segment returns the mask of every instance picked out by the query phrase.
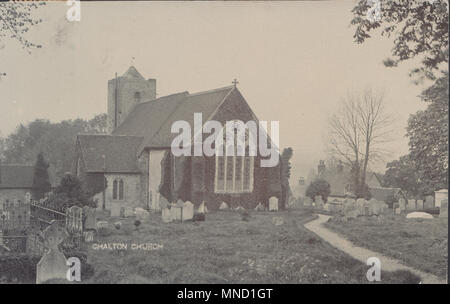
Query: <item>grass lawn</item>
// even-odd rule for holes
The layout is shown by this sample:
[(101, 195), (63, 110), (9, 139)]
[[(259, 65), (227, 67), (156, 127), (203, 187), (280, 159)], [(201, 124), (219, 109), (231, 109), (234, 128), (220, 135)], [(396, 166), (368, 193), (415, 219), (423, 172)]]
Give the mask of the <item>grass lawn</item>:
[[(94, 268), (94, 273), (89, 279), (83, 279), (82, 283), (368, 283), (366, 276), (368, 266), (335, 249), (304, 228), (303, 222), (314, 217), (310, 211), (295, 210), (275, 213), (263, 212), (251, 212), (249, 221), (243, 221), (239, 213), (231, 211), (221, 211), (207, 214), (206, 221), (163, 224), (159, 215), (152, 214), (149, 220), (141, 224), (136, 231), (133, 219), (110, 219), (110, 222), (121, 221), (123, 226), (119, 229), (112, 228), (110, 235), (97, 237), (94, 244), (117, 243), (128, 243), (128, 250), (96, 250), (92, 244), (87, 249), (88, 261)], [(385, 274), (382, 283), (416, 283), (421, 279), (408, 272), (401, 271)], [(163, 245), (161, 249), (153, 250), (130, 250), (131, 243), (140, 244), (150, 243)], [(281, 216), (284, 220), (284, 225), (276, 226), (272, 223), (273, 216)]]
[(434, 274), (444, 280), (447, 276), (448, 250), (448, 220), (436, 218), (432, 219), (407, 219), (403, 216), (390, 214), (380, 218), (372, 217), (360, 217), (344, 222), (332, 219), (324, 225), (329, 228), (337, 232), (351, 241), (356, 244), (392, 257), (398, 259), (407, 265), (420, 270)]

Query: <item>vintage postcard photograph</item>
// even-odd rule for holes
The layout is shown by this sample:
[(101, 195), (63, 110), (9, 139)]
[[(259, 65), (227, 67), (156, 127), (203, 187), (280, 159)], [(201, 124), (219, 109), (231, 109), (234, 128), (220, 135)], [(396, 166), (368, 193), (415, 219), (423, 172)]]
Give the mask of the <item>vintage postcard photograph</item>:
[[(94, 1), (62, 0), (58, 1), (0, 1), (0, 284), (199, 284), (197, 288), (178, 286), (173, 299), (202, 301), (248, 299), (271, 299), (280, 284), (448, 284), (448, 225), (449, 81), (448, 0), (230, 1)], [(273, 288), (228, 287), (213, 292), (215, 284), (273, 284)]]

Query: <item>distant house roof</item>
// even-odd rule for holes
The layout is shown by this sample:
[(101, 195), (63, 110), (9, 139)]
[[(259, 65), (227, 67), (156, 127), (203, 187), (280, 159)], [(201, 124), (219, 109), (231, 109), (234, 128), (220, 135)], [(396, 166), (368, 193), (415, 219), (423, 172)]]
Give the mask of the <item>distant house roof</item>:
[(131, 173), (136, 173), (140, 172), (138, 166), (136, 152), (144, 137), (133, 136), (113, 135), (78, 135), (77, 140), (80, 146), (81, 152), (86, 168), (87, 172)]
[(379, 201), (385, 201), (391, 196), (393, 197), (399, 195), (397, 194), (401, 193), (401, 189), (399, 188), (386, 188), (380, 187), (376, 188), (374, 187), (370, 187), (369, 190), (372, 197)]
[(34, 166), (30, 165), (6, 165), (2, 164), (0, 167), (0, 189), (3, 188), (15, 189), (16, 188), (28, 189), (32, 188), (33, 182), (34, 170)]
[(113, 131), (113, 135), (125, 135), (142, 136), (144, 139), (139, 148), (138, 153), (146, 148), (169, 148), (173, 139), (177, 134), (171, 133), (171, 127), (173, 122), (181, 120), (188, 121), (192, 127), (195, 113), (202, 113), (204, 122), (208, 119), (222, 103), (228, 94), (236, 88), (232, 85), (227, 87), (191, 94), (184, 92), (162, 97), (155, 100), (139, 104), (131, 111), (122, 124)]

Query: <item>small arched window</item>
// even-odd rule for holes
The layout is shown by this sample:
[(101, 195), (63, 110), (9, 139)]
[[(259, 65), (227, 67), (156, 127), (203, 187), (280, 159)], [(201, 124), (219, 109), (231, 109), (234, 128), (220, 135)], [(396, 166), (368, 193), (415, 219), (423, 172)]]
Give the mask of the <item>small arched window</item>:
[(141, 98), (141, 93), (139, 92), (135, 92), (134, 97), (134, 98), (137, 103), (140, 102)]
[(124, 183), (122, 179), (115, 179), (113, 182), (113, 199), (116, 200), (123, 200), (124, 198)]

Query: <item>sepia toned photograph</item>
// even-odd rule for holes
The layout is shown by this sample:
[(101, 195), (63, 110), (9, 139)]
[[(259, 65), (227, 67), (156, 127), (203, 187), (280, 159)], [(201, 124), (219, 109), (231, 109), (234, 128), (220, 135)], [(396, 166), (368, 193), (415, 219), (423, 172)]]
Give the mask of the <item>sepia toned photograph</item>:
[[(448, 227), (449, 81), (448, 0), (228, 1), (94, 1), (64, 0), (56, 1), (0, 1), (0, 285), (25, 284), (198, 284), (198, 288), (177, 286), (171, 299), (206, 301), (248, 299), (271, 300), (280, 284), (448, 284)], [(257, 284), (274, 284), (272, 288), (259, 288)], [(213, 290), (216, 284), (230, 287)], [(256, 284), (251, 289), (238, 284)]]

